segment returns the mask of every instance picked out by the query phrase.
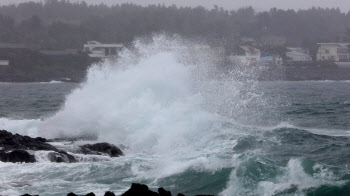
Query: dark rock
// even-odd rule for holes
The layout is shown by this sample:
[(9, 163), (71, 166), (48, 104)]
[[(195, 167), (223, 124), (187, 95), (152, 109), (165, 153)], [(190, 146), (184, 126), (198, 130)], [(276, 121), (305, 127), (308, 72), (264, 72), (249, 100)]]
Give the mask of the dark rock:
[(123, 155), (123, 153), (119, 148), (114, 145), (107, 143), (98, 143), (94, 144), (88, 144), (81, 146), (81, 149), (82, 153), (86, 154), (90, 154), (101, 155), (106, 154), (112, 157), (118, 157)]
[(77, 162), (74, 156), (70, 155), (67, 153), (63, 151), (59, 151), (61, 152), (56, 153), (58, 152), (52, 152), (48, 153), (48, 157), (51, 162), (55, 162), (60, 163), (64, 162), (67, 163)]
[(40, 195), (36, 195), (25, 194), (23, 195), (20, 196), (38, 196)]
[(15, 163), (19, 162), (32, 163), (36, 161), (34, 156), (29, 154), (27, 151), (23, 150), (14, 150), (8, 153), (6, 152), (0, 152), (0, 160), (3, 162), (10, 162)]
[(76, 158), (73, 156), (64, 151), (60, 150), (62, 151), (56, 152), (52, 152), (48, 153), (48, 159), (52, 162), (62, 163), (63, 162), (68, 163), (72, 163), (77, 162)]
[(186, 196), (184, 194), (180, 193), (176, 196)]
[(32, 138), (28, 136), (22, 136), (18, 134), (13, 134), (4, 130), (0, 130), (0, 145), (3, 149), (1, 150), (7, 150), (5, 151), (12, 150), (16, 150), (14, 149), (21, 150), (43, 150), (54, 151), (58, 151), (58, 149), (47, 143), (44, 142), (47, 141), (43, 138)]
[(29, 154), (26, 150), (31, 150), (35, 151), (39, 150), (50, 151), (54, 151), (49, 153), (48, 154), (48, 158), (53, 162), (66, 162), (68, 163), (77, 162), (74, 156), (71, 155), (64, 151), (58, 149), (51, 145), (47, 143), (45, 138), (38, 137), (36, 138), (32, 138), (28, 136), (22, 136), (17, 134), (13, 134), (4, 130), (0, 130), (0, 148), (1, 146), (0, 155), (0, 161), (7, 162), (21, 162), (30, 163), (36, 161), (34, 156)]
[(47, 139), (47, 142), (64, 142), (71, 141), (69, 142), (82, 141), (96, 141), (98, 139), (98, 135), (94, 134), (88, 134), (81, 136), (66, 137), (50, 139)]
[(134, 183), (132, 183), (132, 185), (130, 189), (123, 194), (121, 195), (124, 196), (159, 196), (159, 194), (148, 189), (148, 186), (146, 185)]
[[(96, 195), (92, 192), (85, 195), (86, 196), (94, 196)], [(66, 196), (79, 196), (75, 194), (71, 192), (72, 193), (70, 193)]]
[(48, 141), (44, 138), (40, 137), (37, 137), (34, 139), (40, 142), (46, 142)]
[(70, 164), (71, 163), (77, 162), (76, 158), (72, 155), (71, 155), (64, 151), (60, 150), (59, 153), (62, 154), (64, 154), (68, 159)]
[[(29, 154), (27, 151), (29, 150), (34, 151), (48, 151), (48, 158), (51, 162), (55, 162), (59, 163), (63, 162), (68, 163), (73, 163), (78, 161), (76, 157), (60, 149), (59, 149), (46, 142), (51, 141), (41, 137), (33, 138), (26, 136), (22, 136), (18, 134), (13, 134), (4, 130), (0, 130), (0, 161), (7, 162), (24, 162), (28, 163), (36, 161), (34, 156)], [(98, 143), (94, 144), (87, 144), (79, 147), (77, 151), (72, 151), (72, 153), (77, 153), (99, 155), (106, 155), (111, 157), (115, 157), (122, 156), (123, 152), (119, 148), (114, 145), (106, 143)]]
[(167, 191), (163, 188), (159, 188), (158, 191), (159, 195), (162, 196), (171, 196), (172, 195), (170, 191)]
[(103, 195), (106, 196), (114, 196), (116, 195), (112, 192), (108, 191)]
[(48, 157), (51, 162), (55, 162), (59, 163), (63, 162), (67, 162), (67, 158), (62, 156), (61, 154), (54, 152), (50, 152), (48, 155)]

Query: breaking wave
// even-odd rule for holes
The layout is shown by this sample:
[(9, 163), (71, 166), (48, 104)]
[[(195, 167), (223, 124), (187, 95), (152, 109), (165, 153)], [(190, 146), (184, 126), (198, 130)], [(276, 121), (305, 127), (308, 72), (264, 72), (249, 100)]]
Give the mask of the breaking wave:
[(46, 180), (55, 182), (57, 190), (41, 193), (45, 195), (60, 195), (68, 189), (78, 193), (83, 189), (97, 192), (108, 189), (119, 193), (126, 189), (132, 182), (146, 183), (153, 187), (163, 186), (175, 193), (181, 192), (186, 194), (255, 195), (304, 195), (316, 193), (324, 189), (343, 192), (347, 190), (349, 179), (346, 172), (327, 166), (331, 165), (342, 168), (342, 161), (329, 162), (329, 152), (336, 149), (340, 153), (345, 153), (349, 150), (346, 144), (347, 140), (341, 137), (321, 136), (287, 124), (269, 122), (280, 114), (274, 109), (278, 106), (278, 97), (271, 93), (269, 99), (259, 83), (251, 77), (244, 79), (245, 74), (257, 74), (256, 70), (236, 69), (224, 75), (216, 66), (216, 50), (199, 50), (195, 43), (188, 44), (176, 38), (156, 36), (151, 43), (136, 41), (134, 49), (122, 51), (118, 60), (107, 60), (89, 69), (85, 83), (68, 95), (63, 106), (56, 114), (43, 120), (16, 120), (0, 119), (3, 128), (19, 133), (51, 138), (88, 136), (119, 145), (125, 145), (125, 156), (108, 159), (92, 164), (96, 157), (80, 157), (84, 162), (73, 164), (60, 164), (48, 163), (41, 151), (34, 156), (42, 163), (20, 165), (0, 163), (0, 172), (10, 172), (9, 178), (0, 177), (0, 189), (0, 194), (9, 193), (14, 190), (9, 179), (18, 179), (22, 182), (28, 181), (28, 177), (46, 173), (39, 179), (31, 179), (30, 190), (36, 190), (49, 185), (42, 182)]

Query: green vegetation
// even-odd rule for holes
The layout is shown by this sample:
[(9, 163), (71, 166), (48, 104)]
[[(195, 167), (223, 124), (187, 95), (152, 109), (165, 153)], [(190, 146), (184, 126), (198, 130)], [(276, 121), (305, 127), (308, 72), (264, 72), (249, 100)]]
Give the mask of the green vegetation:
[(252, 8), (248, 7), (230, 11), (216, 6), (210, 10), (200, 7), (193, 8), (172, 6), (152, 5), (145, 7), (132, 4), (126, 4), (111, 6), (101, 5), (88, 5), (84, 2), (78, 3), (71, 3), (65, 0), (47, 0), (43, 3), (30, 2), (0, 7), (0, 42), (9, 42), (26, 44), (34, 47), (54, 49), (81, 48), (84, 43), (89, 40), (95, 40), (108, 43), (114, 42), (128, 44), (136, 37), (148, 36), (158, 32), (175, 33), (188, 38), (203, 38), (219, 44), (235, 44), (243, 37), (248, 37), (259, 41), (264, 36), (274, 35), (284, 37), (288, 46), (302, 46), (311, 50), (316, 42), (326, 42), (349, 41), (350, 35), (350, 13), (343, 13), (338, 9), (332, 9), (314, 8), (306, 10), (281, 10), (274, 8), (269, 11), (257, 12)]
[(89, 65), (97, 61), (90, 58), (86, 54), (72, 55), (62, 55), (58, 56), (44, 55), (38, 52), (26, 49), (0, 49), (0, 59), (5, 59), (10, 61), (10, 66), (0, 66), (0, 80), (3, 82), (38, 82), (56, 80), (65, 80), (65, 78), (70, 78), (72, 82), (77, 82), (83, 80), (87, 69)]
[[(83, 77), (87, 68), (94, 60), (83, 54), (75, 56), (56, 56), (44, 55), (35, 51), (41, 49), (50, 50), (81, 49), (88, 40), (95, 40), (105, 43), (123, 43), (126, 47), (137, 37), (148, 37), (155, 33), (162, 33), (177, 34), (189, 39), (198, 39), (207, 41), (210, 45), (223, 46), (229, 50), (238, 44), (242, 44), (244, 39), (251, 40), (262, 51), (262, 55), (278, 55), (285, 58), (286, 46), (303, 47), (309, 50), (314, 59), (317, 49), (316, 42), (350, 42), (350, 13), (344, 13), (337, 9), (312, 8), (307, 10), (282, 10), (274, 8), (264, 12), (256, 12), (251, 6), (231, 11), (215, 6), (209, 10), (202, 7), (197, 8), (156, 5), (144, 7), (132, 4), (126, 4), (107, 6), (103, 4), (97, 5), (89, 5), (84, 2), (78, 3), (72, 3), (66, 0), (47, 0), (43, 3), (28, 2), (16, 5), (0, 6), (0, 42), (24, 44), (32, 50), (6, 50), (0, 51), (0, 59), (10, 60), (10, 67), (0, 67), (0, 81), (43, 81), (64, 78), (71, 78), (79, 82)], [(265, 37), (273, 37), (283, 41), (276, 44), (267, 44)]]

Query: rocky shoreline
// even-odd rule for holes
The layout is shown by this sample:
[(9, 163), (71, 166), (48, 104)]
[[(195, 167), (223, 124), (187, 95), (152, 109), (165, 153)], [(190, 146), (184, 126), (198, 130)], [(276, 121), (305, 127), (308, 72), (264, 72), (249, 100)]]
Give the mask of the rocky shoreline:
[(32, 163), (37, 161), (35, 156), (36, 152), (40, 152), (45, 155), (47, 160), (51, 162), (55, 162), (60, 163), (62, 162), (69, 163), (79, 162), (80, 158), (76, 155), (102, 155), (112, 157), (117, 157), (125, 155), (119, 148), (112, 144), (106, 143), (101, 143), (87, 144), (74, 146), (74, 151), (69, 152), (65, 150), (56, 147), (50, 143), (57, 141), (55, 140), (49, 140), (40, 137), (32, 138), (28, 136), (24, 136), (17, 134), (13, 134), (5, 130), (0, 130), (0, 161), (4, 162), (21, 163)]
[[(0, 161), (4, 162), (21, 163), (31, 163), (38, 162), (36, 156), (36, 152), (39, 152), (45, 155), (48, 161), (58, 163), (72, 163), (79, 162), (79, 155), (101, 155), (111, 157), (118, 157), (124, 155), (122, 151), (115, 145), (107, 143), (98, 143), (78, 145), (74, 145), (74, 150), (63, 150), (52, 144), (56, 142), (67, 142), (72, 145), (73, 141), (68, 139), (56, 139), (50, 140), (40, 137), (34, 138), (17, 134), (13, 134), (5, 130), (0, 130)], [(147, 185), (133, 183), (128, 191), (122, 194), (122, 196), (172, 196), (171, 192), (159, 187), (157, 193), (149, 189)], [(92, 192), (85, 195), (78, 195), (74, 193), (68, 193), (67, 196), (96, 196)], [(103, 196), (115, 196), (114, 192), (107, 191)], [(39, 196), (37, 195), (23, 194), (22, 196)], [(180, 193), (176, 196), (185, 196)]]
[[(121, 195), (122, 196), (172, 196), (172, 194), (171, 192), (166, 190), (163, 188), (158, 188), (158, 192), (155, 192), (149, 189), (147, 185), (141, 184), (133, 183), (130, 189)], [(92, 192), (85, 195), (78, 195), (74, 193), (68, 193), (67, 196), (94, 196), (96, 195)], [(115, 196), (115, 195), (113, 192), (109, 191), (106, 192), (105, 192), (104, 196)], [(40, 195), (35, 195), (24, 194), (20, 196), (38, 196)], [(184, 194), (180, 193), (176, 195), (179, 196), (185, 196)], [(212, 196), (210, 195), (195, 195), (198, 196)]]

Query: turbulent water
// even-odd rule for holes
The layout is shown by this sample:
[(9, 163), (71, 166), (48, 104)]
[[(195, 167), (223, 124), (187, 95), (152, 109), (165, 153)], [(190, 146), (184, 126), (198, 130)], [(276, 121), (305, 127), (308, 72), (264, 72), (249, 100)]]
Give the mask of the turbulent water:
[[(90, 68), (87, 79), (83, 84), (61, 83), (0, 83), (0, 128), (13, 132), (33, 136), (43, 136), (48, 138), (86, 136), (113, 143), (122, 147), (126, 156), (115, 158), (100, 157), (97, 163), (88, 158), (78, 163), (52, 163), (43, 158), (39, 152), (36, 156), (40, 163), (21, 164), (0, 163), (0, 195), (17, 195), (25, 193), (61, 196), (70, 192), (82, 194), (92, 191), (100, 195), (108, 190), (120, 193), (128, 189), (132, 182), (146, 183), (152, 188), (161, 186), (173, 192), (191, 195), (197, 194), (270, 196), (295, 195), (350, 195), (350, 174), (348, 165), (350, 161), (350, 81), (314, 81), (292, 82), (283, 81), (263, 82), (256, 81), (252, 75), (259, 74), (259, 69), (247, 70), (238, 66), (229, 73), (223, 74), (210, 54), (190, 52), (185, 44), (157, 37), (152, 44), (135, 43), (135, 50), (123, 52), (117, 62), (105, 62)], [(172, 46), (173, 50), (163, 49)]]

